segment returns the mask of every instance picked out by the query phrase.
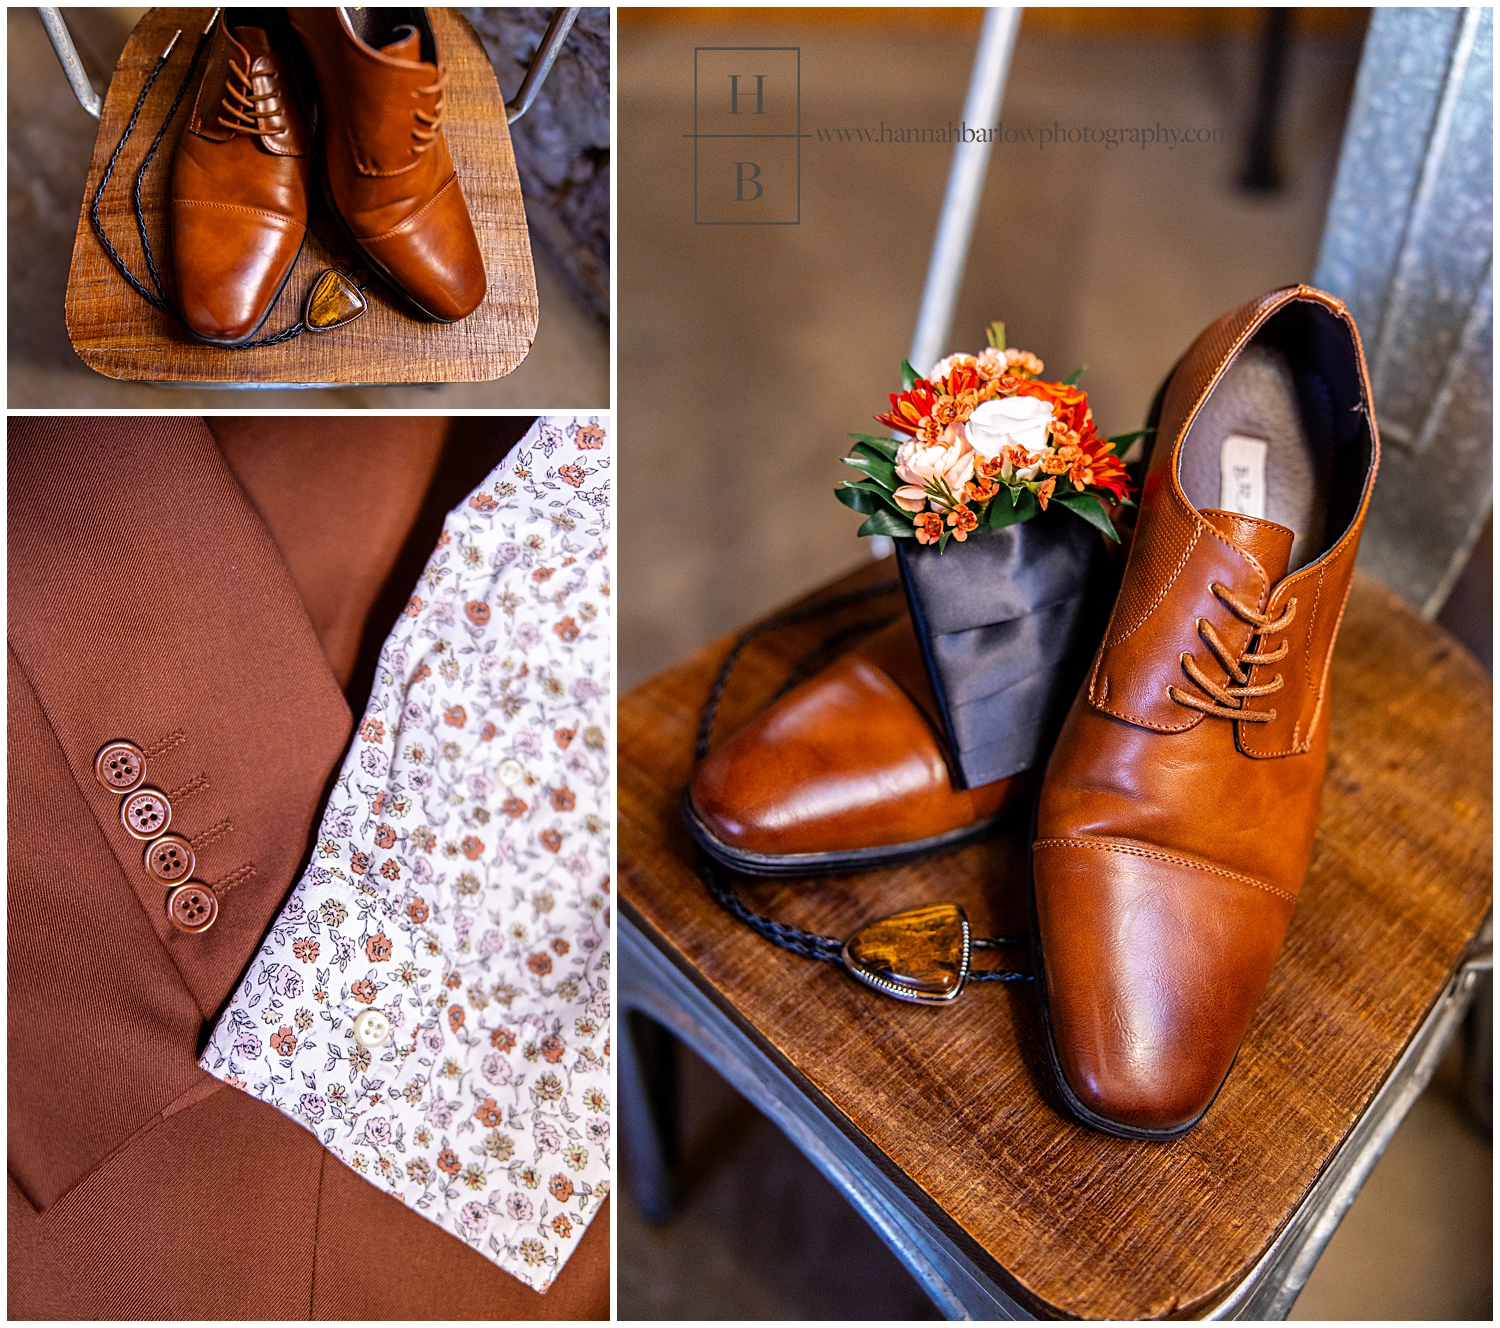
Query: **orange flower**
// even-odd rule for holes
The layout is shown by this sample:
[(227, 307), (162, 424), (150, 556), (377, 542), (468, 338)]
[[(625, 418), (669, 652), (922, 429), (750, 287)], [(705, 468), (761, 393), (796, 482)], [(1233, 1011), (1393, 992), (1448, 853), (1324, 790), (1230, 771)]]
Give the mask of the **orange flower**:
[(430, 914), (429, 909), (423, 897), (417, 896), (407, 906), (407, 914), (413, 922), (419, 925), (426, 922)]
[(562, 845), (562, 836), (556, 829), (549, 829), (542, 832), (538, 837), (543, 847), (553, 853), (558, 853)]
[(916, 436), (923, 421), (931, 419), (938, 401), (938, 395), (929, 381), (918, 378), (910, 389), (900, 394), (888, 394), (892, 409), (887, 414), (875, 416), (876, 421), (908, 435)]
[(476, 1109), (474, 1115), (481, 1125), (491, 1128), (500, 1126), (504, 1119), (495, 1099), (491, 1098), (482, 1101)]
[(379, 933), (368, 938), (366, 944), (366, 955), (370, 962), (375, 963), (384, 962), (390, 958), (392, 953), (392, 947), (390, 941), (384, 933)]
[(375, 837), (375, 842), (378, 847), (385, 849), (393, 847), (396, 841), (396, 834), (390, 825), (382, 823), (378, 825)]
[(278, 1055), (285, 1057), (291, 1056), (298, 1045), (297, 1040), (293, 1035), (291, 1027), (281, 1027), (276, 1034), (270, 1038), (271, 1045)]
[(455, 1175), (461, 1170), (461, 1162), (451, 1148), (445, 1148), (440, 1153), (437, 1159), (438, 1168), (448, 1174)]
[(484, 626), (490, 621), (491, 611), (487, 603), (480, 600), (473, 600), (465, 604), (465, 613), (475, 625)]
[(448, 1014), (448, 1021), (453, 1032), (457, 1033), (465, 1022), (466, 1012), (462, 1006), (454, 1004), (449, 1007)]
[(492, 1046), (504, 1052), (512, 1051), (516, 1044), (516, 1038), (508, 1029), (498, 1028), (491, 1032), (490, 1041)]
[(477, 860), (483, 852), (485, 847), (484, 843), (474, 835), (464, 836), (460, 846), (465, 857), (471, 861)]
[(968, 531), (974, 530), (978, 524), (978, 519), (975, 513), (966, 506), (961, 506), (949, 512), (948, 521), (953, 528), (952, 533), (954, 539), (960, 542), (966, 541)]
[(943, 531), (943, 520), (939, 514), (929, 512), (917, 515), (914, 519), (917, 539), (920, 544), (930, 544), (938, 541)]
[(576, 797), (570, 789), (564, 787), (553, 791), (551, 798), (553, 809), (560, 811), (572, 811), (576, 804)]
[(467, 718), (465, 708), (460, 705), (454, 705), (446, 710), (444, 714), (444, 721), (447, 725), (458, 728), (464, 727)]
[(976, 466), (976, 477), (968, 482), (964, 487), (963, 496), (966, 501), (984, 503), (997, 494), (999, 486), (992, 480), (987, 477), (979, 477)]
[(570, 728), (562, 728), (555, 730), (554, 735), (555, 740), (559, 748), (566, 750), (576, 735), (576, 729)]
[(1035, 492), (1042, 511), (1045, 512), (1056, 485), (1056, 478), (1049, 478)]

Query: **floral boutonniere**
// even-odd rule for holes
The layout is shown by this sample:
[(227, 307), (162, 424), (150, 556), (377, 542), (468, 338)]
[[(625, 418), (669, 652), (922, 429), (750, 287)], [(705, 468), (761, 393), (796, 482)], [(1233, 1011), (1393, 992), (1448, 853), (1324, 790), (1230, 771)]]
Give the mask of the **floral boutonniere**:
[(988, 328), (988, 347), (977, 355), (953, 354), (938, 363), (924, 379), (903, 361), (903, 392), (890, 395), (891, 411), (874, 417), (902, 438), (854, 433), (855, 447), (844, 463), (864, 473), (860, 480), (845, 480), (835, 493), (844, 504), (868, 516), (857, 534), (909, 538), (944, 549), (949, 538), (963, 542), (974, 529), (1007, 527), (1043, 514), (1053, 502), (1085, 519), (1111, 539), (1118, 539), (1105, 504), (1129, 501), (1129, 479), (1115, 446), (1132, 443), (1140, 433), (1102, 438), (1097, 433), (1086, 393), (1076, 385), (1082, 369), (1061, 382), (1042, 381), (1043, 363), (1031, 352), (1006, 348), (1003, 323)]

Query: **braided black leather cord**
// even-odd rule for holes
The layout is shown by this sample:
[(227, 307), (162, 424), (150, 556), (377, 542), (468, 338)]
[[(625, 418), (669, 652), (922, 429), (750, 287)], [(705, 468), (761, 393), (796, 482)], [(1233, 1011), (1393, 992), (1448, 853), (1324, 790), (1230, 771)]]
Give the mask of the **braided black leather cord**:
[[(695, 764), (702, 761), (709, 751), (714, 721), (730, 678), (745, 648), (760, 635), (900, 591), (901, 583), (893, 579), (778, 614), (748, 628), (736, 638), (719, 669), (701, 713), (695, 747)], [(806, 958), (836, 963), (842, 962), (843, 941), (780, 922), (749, 908), (741, 899), (731, 879), (702, 848), (698, 853), (699, 874), (710, 894), (722, 908), (771, 943)], [(897, 614), (840, 628), (800, 661), (767, 704), (773, 703), (860, 637), (878, 631), (895, 621)], [(970, 969), (969, 981), (1030, 981), (1029, 973), (996, 969)], [(1025, 937), (996, 937), (971, 940), (974, 949), (1000, 949), (1025, 944)]]
[[(129, 121), (101, 177), (89, 210), (90, 223), (107, 255), (133, 290), (154, 307), (181, 320), (180, 315), (167, 299), (157, 268), (145, 220), (142, 196), (144, 178), (157, 153), (166, 133), (177, 113), (213, 30), (212, 24), (201, 36), (172, 103), (135, 177), (132, 198), (135, 217), (149, 276), (155, 288), (155, 294), (137, 278), (106, 234), (99, 213), (100, 204), (116, 165), (135, 128), (154, 83), (169, 59), (175, 46), (175, 39), (157, 61), (141, 90)], [(272, 336), (230, 348), (242, 350), (267, 347), (293, 339), (305, 332), (305, 324), (300, 321)]]

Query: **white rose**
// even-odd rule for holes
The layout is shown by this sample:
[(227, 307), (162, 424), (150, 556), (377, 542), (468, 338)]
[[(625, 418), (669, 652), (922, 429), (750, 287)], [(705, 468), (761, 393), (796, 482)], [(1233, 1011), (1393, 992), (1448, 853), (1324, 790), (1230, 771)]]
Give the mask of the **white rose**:
[(989, 459), (996, 458), (1005, 447), (1019, 447), (1034, 455), (1043, 451), (1046, 445), (1048, 424), (1053, 414), (1053, 405), (1029, 396), (1013, 396), (986, 401), (977, 407), (967, 424), (967, 439), (974, 451)]

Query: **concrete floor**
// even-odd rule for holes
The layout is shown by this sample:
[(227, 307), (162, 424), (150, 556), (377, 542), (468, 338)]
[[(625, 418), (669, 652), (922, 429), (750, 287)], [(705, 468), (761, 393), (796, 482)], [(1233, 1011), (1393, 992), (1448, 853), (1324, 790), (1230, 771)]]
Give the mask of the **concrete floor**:
[[(630, 461), (621, 473), (621, 670), (628, 688), (698, 646), (868, 558), (853, 532), (859, 519), (832, 499), (848, 431), (869, 429), (910, 340), (951, 148), (803, 141), (800, 226), (717, 227), (693, 225), (694, 47), (800, 47), (803, 128), (942, 124), (960, 114), (975, 30), (949, 15), (888, 11), (885, 26), (804, 11), (619, 15), (620, 422)], [(1292, 56), (1283, 148), (1288, 187), (1276, 196), (1248, 196), (1234, 187), (1240, 152), (1233, 142), (1173, 150), (996, 147), (951, 345), (975, 349), (989, 320), (1005, 319), (1012, 343), (1035, 350), (1059, 377), (1083, 363), (1096, 414), (1109, 433), (1137, 428), (1158, 383), (1200, 329), (1234, 303), (1311, 274), (1359, 48), (1358, 33), (1300, 41)], [(926, 1298), (855, 1213), (777, 1131), (690, 1057), (684, 1089), (690, 1195), (681, 1219), (666, 1229), (646, 1228), (627, 1202), (619, 1208), (619, 1310), (622, 1318), (931, 1318)], [(1450, 1075), (1421, 1098), (1339, 1230), (1300, 1299), (1293, 1318), (1489, 1318), (1491, 1302), (1491, 1147), (1459, 1107)], [(1206, 17), (1197, 36), (1093, 39), (1022, 28), (1002, 117), (1013, 124), (1183, 125), (1241, 129), (1255, 76), (1255, 44)], [(1449, 625), (1485, 655), (1489, 614)]]
[[(522, 410), (609, 407), (609, 335), (583, 306), (544, 252), (533, 246), (540, 312), (537, 335), (530, 354), (514, 372), (498, 382), (257, 392), (163, 388), (108, 379), (87, 368), (71, 349), (64, 322), (64, 297), (80, 207), (97, 128), (72, 95), (34, 8), (8, 10), (8, 404), (11, 408), (254, 409), (419, 409), (437, 412), (474, 408)], [(112, 8), (64, 9), (64, 15), (96, 88), (102, 90), (142, 9)]]

